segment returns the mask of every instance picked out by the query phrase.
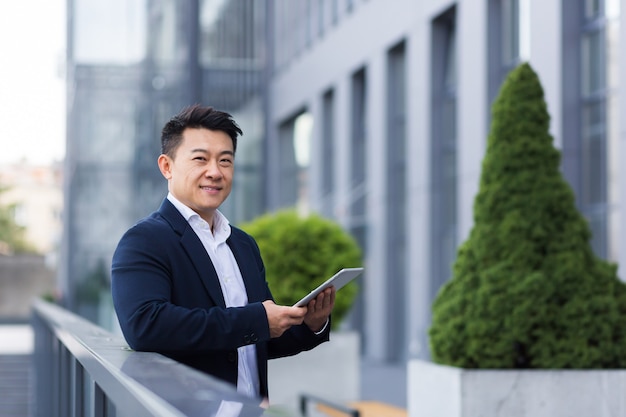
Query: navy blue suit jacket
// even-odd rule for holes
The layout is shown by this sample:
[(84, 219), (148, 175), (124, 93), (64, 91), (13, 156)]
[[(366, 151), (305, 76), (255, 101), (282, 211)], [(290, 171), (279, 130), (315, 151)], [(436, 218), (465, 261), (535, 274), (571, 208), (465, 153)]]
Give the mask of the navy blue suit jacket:
[(270, 338), (268, 321), (262, 302), (273, 298), (264, 276), (265, 272), (259, 249), (253, 238), (234, 226), (227, 242), (239, 266), (246, 288), (249, 304), (242, 307), (226, 308), (219, 281), (211, 260), (198, 237), (185, 219), (166, 198), (159, 209), (128, 230), (119, 242), (112, 261), (112, 293), (114, 305), (122, 331), (130, 347), (136, 350), (158, 352), (235, 385), (237, 381), (237, 347), (256, 343), (260, 385), (260, 396), (267, 397), (267, 359), (293, 355), (312, 348), (329, 339), (329, 327), (320, 335), (316, 335), (304, 324), (292, 327), (279, 338)]

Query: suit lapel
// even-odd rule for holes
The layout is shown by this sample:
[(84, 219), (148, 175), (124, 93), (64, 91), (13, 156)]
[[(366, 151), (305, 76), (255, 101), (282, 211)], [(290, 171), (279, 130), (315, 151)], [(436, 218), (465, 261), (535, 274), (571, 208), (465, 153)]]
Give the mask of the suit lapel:
[(196, 270), (198, 275), (214, 303), (214, 304), (225, 308), (226, 306), (216, 271), (200, 240), (189, 224), (175, 207), (165, 198), (159, 210), (161, 214), (170, 224), (173, 229), (180, 237), (180, 243), (190, 260)]
[(226, 306), (217, 274), (208, 254), (193, 229), (189, 226), (181, 238), (181, 244), (187, 253), (206, 289), (216, 305), (226, 308)]
[(231, 233), (231, 237), (227, 241), (238, 265), (244, 282), (248, 298), (249, 303), (266, 301), (266, 292), (264, 280), (259, 278), (259, 273), (253, 250), (248, 242)]

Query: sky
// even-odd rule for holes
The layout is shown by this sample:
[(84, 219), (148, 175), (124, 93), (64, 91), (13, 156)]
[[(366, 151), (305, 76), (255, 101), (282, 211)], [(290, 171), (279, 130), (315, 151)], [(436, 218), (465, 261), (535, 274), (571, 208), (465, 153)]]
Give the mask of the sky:
[(46, 164), (63, 159), (65, 152), (65, 83), (64, 79), (65, 31), (65, 0), (42, 0), (14, 1), (0, 0), (0, 165), (26, 161), (33, 164)]

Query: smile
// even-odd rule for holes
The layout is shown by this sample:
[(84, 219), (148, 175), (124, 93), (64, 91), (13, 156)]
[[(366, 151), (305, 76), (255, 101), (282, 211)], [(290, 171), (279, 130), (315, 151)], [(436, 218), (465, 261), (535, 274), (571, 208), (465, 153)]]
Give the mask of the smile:
[(200, 188), (205, 191), (217, 191), (221, 190), (221, 187), (209, 186), (201, 186)]

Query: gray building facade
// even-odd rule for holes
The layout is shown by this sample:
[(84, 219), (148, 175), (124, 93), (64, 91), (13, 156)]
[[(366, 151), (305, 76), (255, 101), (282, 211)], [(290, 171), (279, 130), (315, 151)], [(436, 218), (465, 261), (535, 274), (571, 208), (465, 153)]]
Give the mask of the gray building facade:
[[(275, 57), (270, 91), (269, 162), (268, 207), (273, 209), (290, 201), (334, 218), (354, 233), (364, 248), (366, 272), (351, 324), (363, 334), (363, 356), (382, 361), (401, 362), (411, 357), (429, 358), (428, 337), (431, 304), (441, 285), (449, 279), (457, 248), (468, 235), (473, 223), (472, 202), (477, 191), (490, 120), (490, 107), (508, 71), (523, 61), (529, 61), (541, 79), (552, 120), (551, 129), (557, 147), (562, 150), (563, 172), (575, 191), (579, 208), (588, 219), (593, 233), (592, 245), (599, 256), (625, 264), (626, 248), (618, 239), (624, 228), (625, 175), (619, 163), (624, 150), (626, 110), (622, 98), (626, 92), (626, 60), (620, 49), (625, 41), (624, 0), (422, 0), (400, 0), (306, 1), (274, 0)], [(304, 113), (312, 126), (307, 140), (309, 155), (299, 192), (288, 194), (280, 173), (292, 166), (294, 160), (281, 154), (290, 141), (303, 142), (289, 131)]]
[[(60, 278), (69, 294), (108, 268), (111, 254), (122, 233), (137, 219), (155, 209), (165, 194), (165, 184), (156, 166), (161, 125), (182, 107), (199, 101), (232, 112), (243, 128), (233, 193), (223, 210), (235, 224), (264, 212), (294, 206), (304, 212), (318, 212), (339, 222), (356, 237), (364, 250), (366, 273), (360, 280), (360, 296), (344, 327), (361, 332), (363, 356), (381, 362), (402, 362), (411, 357), (429, 358), (428, 337), (431, 304), (441, 285), (449, 279), (458, 246), (467, 237), (473, 222), (472, 205), (478, 186), (490, 121), (490, 107), (507, 73), (522, 61), (529, 61), (541, 79), (552, 121), (551, 132), (562, 153), (562, 168), (593, 231), (593, 246), (597, 255), (626, 265), (626, 247), (618, 238), (625, 230), (626, 175), (619, 160), (626, 156), (626, 130), (619, 120), (626, 120), (626, 55), (618, 53), (626, 41), (625, 0), (146, 0), (135, 6), (115, 0), (118, 21), (140, 22), (139, 45), (115, 44), (127, 54), (115, 60), (85, 59), (77, 47), (69, 47), (68, 137), (64, 253)], [(104, 19), (103, 13), (87, 0), (70, 0), (69, 44), (79, 43), (89, 16)]]

